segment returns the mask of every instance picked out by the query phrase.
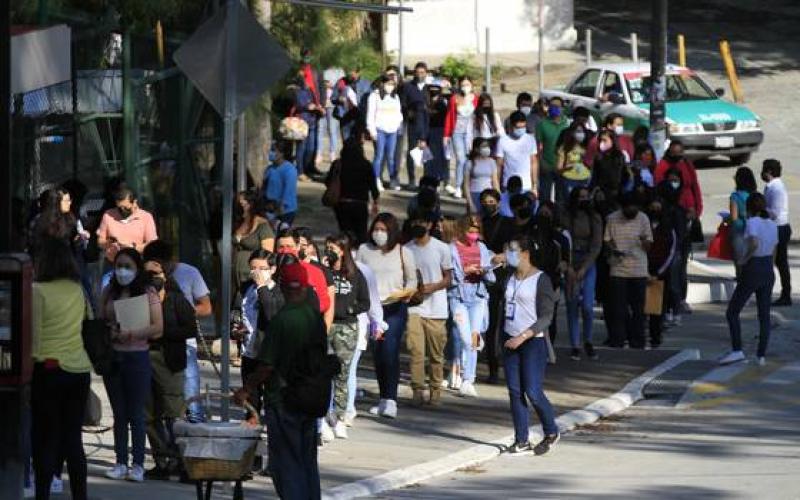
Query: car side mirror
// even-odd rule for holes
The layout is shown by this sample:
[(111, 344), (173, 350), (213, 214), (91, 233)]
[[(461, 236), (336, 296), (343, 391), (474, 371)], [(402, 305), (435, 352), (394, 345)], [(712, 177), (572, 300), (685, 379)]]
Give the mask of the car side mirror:
[(725, 93), (725, 90), (722, 88), (719, 88), (715, 89), (715, 94), (719, 97), (723, 97)]

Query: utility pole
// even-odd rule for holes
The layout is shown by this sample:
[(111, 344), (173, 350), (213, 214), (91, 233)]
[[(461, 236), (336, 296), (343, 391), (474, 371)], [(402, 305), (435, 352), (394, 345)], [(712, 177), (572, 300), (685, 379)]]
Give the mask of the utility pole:
[(667, 51), (668, 0), (652, 0), (651, 56), (650, 87), (650, 141), (659, 159), (663, 156), (667, 134), (665, 96), (666, 86), (666, 79), (665, 75)]
[(539, 0), (538, 3), (538, 65), (539, 85), (539, 95), (543, 94), (544, 86), (544, 12), (545, 3), (544, 0)]
[[(398, 66), (400, 74), (398, 80), (398, 84), (401, 84), (405, 79), (404, 50), (404, 33), (403, 14), (402, 9), (398, 14), (398, 31), (399, 35), (398, 58)], [(399, 0), (399, 6), (401, 9), (403, 8), (404, 0)]]

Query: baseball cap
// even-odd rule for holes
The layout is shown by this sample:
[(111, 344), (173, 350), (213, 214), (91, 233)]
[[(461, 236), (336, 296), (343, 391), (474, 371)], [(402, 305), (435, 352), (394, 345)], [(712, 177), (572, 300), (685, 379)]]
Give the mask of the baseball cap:
[(293, 263), (282, 266), (280, 270), (280, 276), (281, 286), (284, 287), (294, 289), (305, 288), (309, 286), (308, 274), (304, 266), (300, 262), (296, 263)]

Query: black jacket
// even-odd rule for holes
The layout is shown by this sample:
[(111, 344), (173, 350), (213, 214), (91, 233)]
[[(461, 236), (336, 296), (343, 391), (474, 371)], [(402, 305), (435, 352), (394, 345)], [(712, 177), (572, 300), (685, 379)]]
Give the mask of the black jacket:
[(187, 361), (186, 356), (186, 340), (196, 337), (198, 329), (195, 309), (187, 300), (176, 283), (170, 277), (165, 286), (166, 295), (162, 303), (163, 325), (163, 334), (161, 338), (153, 342), (153, 346), (161, 348), (168, 368), (174, 373), (182, 371), (186, 368)]

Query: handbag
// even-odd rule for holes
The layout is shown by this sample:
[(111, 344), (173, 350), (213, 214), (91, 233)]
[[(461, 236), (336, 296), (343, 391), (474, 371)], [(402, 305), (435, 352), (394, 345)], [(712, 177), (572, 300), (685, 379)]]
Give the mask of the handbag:
[(653, 280), (647, 282), (646, 294), (645, 299), (644, 314), (649, 315), (654, 315), (658, 316), (662, 314), (663, 310), (664, 280)]
[(93, 313), (89, 304), (88, 298), (85, 297), (85, 317), (83, 321), (81, 334), (85, 351), (86, 351), (94, 370), (97, 375), (104, 376), (112, 374), (114, 370), (114, 352), (111, 340), (109, 328), (105, 320), (95, 318)]
[(98, 395), (90, 387), (87, 399), (83, 422), (82, 426), (91, 427), (98, 427), (101, 423), (103, 414), (102, 409), (102, 403)]
[(722, 223), (718, 228), (717, 232), (710, 242), (708, 248), (707, 257), (722, 260), (733, 260), (733, 249), (731, 243), (731, 239), (730, 235), (731, 231), (731, 227), (726, 223)]
[(341, 161), (337, 159), (331, 165), (326, 181), (326, 188), (322, 196), (322, 205), (331, 208), (335, 207), (339, 204), (341, 197)]
[(282, 120), (281, 121), (279, 131), (281, 135), (285, 140), (296, 141), (303, 141), (309, 136), (309, 126), (303, 119), (295, 115), (295, 111), (293, 107), (289, 115)]
[(689, 238), (692, 243), (704, 243), (704, 236), (703, 232), (702, 225), (699, 218), (695, 218), (690, 222), (689, 231)]

